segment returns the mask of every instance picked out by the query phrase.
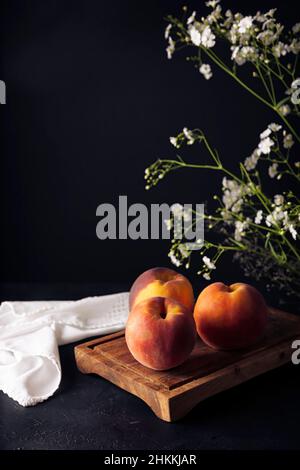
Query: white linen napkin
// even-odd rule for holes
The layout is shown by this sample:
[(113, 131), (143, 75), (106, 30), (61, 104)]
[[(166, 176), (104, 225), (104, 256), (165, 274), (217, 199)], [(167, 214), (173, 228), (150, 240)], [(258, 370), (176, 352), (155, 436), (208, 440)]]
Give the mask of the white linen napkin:
[(0, 307), (0, 390), (23, 406), (32, 406), (49, 398), (58, 389), (61, 379), (61, 369), (58, 346), (96, 335), (108, 334), (124, 328), (128, 314), (128, 292), (96, 297), (90, 297), (77, 301), (61, 301), (3, 302)]

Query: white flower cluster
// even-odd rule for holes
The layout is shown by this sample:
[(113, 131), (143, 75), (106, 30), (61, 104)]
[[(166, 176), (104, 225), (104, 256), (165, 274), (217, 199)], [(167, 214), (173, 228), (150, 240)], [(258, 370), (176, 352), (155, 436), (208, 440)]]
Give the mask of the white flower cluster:
[(295, 225), (300, 220), (293, 220), (296, 218), (291, 218), (288, 212), (287, 208), (288, 206), (284, 204), (285, 202), (283, 195), (274, 195), (274, 208), (272, 212), (266, 216), (266, 224), (268, 227), (275, 226), (280, 228), (285, 231), (289, 231), (293, 239), (296, 240), (298, 234)]
[[(282, 126), (275, 123), (270, 123), (267, 129), (260, 134), (260, 141), (257, 148), (253, 151), (251, 155), (245, 159), (244, 163), (246, 170), (251, 171), (255, 169), (261, 155), (269, 155), (272, 151), (278, 141), (277, 133), (282, 129)], [(286, 149), (290, 149), (294, 144), (294, 140), (292, 134), (286, 132), (284, 129), (282, 133), (283, 137), (283, 147)], [(278, 175), (279, 179), (281, 174), (278, 174), (278, 162), (273, 162), (270, 166), (268, 170), (269, 176), (273, 178)]]
[[(251, 154), (246, 158), (239, 174), (232, 173), (232, 169), (224, 167), (218, 155), (208, 144), (202, 130), (185, 128), (176, 136), (170, 137), (170, 142), (176, 149), (202, 141), (214, 162), (212, 166), (185, 163), (181, 156), (177, 156), (178, 160), (162, 160), (152, 165), (145, 176), (148, 186), (154, 185), (169, 171), (186, 166), (222, 170), (225, 175), (222, 184), (222, 200), (217, 194), (213, 198), (221, 203), (214, 215), (206, 216), (208, 227), (224, 237), (224, 241), (201, 241), (202, 265), (199, 273), (208, 281), (220, 257), (227, 251), (243, 254), (251, 273), (251, 258), (260, 273), (271, 273), (272, 278), (280, 285), (289, 287), (293, 284), (296, 272), (300, 270), (300, 254), (297, 246), (300, 230), (300, 211), (299, 200), (292, 189), (271, 199), (265, 192), (262, 185), (263, 180), (257, 166), (261, 160), (267, 162), (267, 175), (279, 181), (283, 175), (300, 181), (300, 161), (291, 161), (294, 154), (293, 146), (300, 138), (289, 114), (300, 117), (300, 76), (296, 57), (300, 52), (300, 23), (296, 23), (290, 31), (286, 31), (281, 23), (275, 18), (276, 9), (249, 15), (222, 10), (219, 0), (207, 0), (206, 5), (210, 10), (206, 16), (199, 16), (195, 10), (182, 20), (169, 16), (169, 23), (165, 31), (168, 59), (172, 58), (175, 50), (194, 45), (192, 55), (187, 57), (206, 81), (213, 77), (212, 65), (221, 69), (239, 82), (241, 86), (274, 111), (283, 122), (285, 129), (277, 123), (272, 123), (260, 134), (258, 143)], [(169, 255), (172, 262), (177, 266), (184, 265), (189, 268), (191, 253), (174, 237)], [(247, 63), (252, 63), (252, 76), (260, 82), (265, 94), (243, 78), (237, 69)], [(225, 40), (230, 48), (231, 61), (219, 56), (216, 46), (217, 39)], [(182, 208), (178, 206), (173, 216), (165, 222), (168, 230), (176, 230), (176, 211), (182, 216)], [(279, 96), (281, 89), (285, 95)]]
[(147, 168), (146, 167), (144, 177), (146, 181), (146, 184), (145, 189), (148, 190), (152, 187), (157, 185), (159, 181), (160, 181), (171, 171), (176, 167), (176, 162), (172, 163), (167, 162), (159, 159), (151, 165)]
[(250, 61), (255, 61), (258, 57), (258, 53), (257, 49), (251, 46), (232, 46), (231, 48), (232, 52), (231, 59), (237, 63), (239, 65), (243, 65), (245, 62)]
[[(294, 38), (288, 43), (284, 43), (281, 39), (283, 27), (274, 17), (276, 9), (272, 9), (264, 14), (258, 12), (253, 16), (244, 16), (239, 13), (234, 14), (228, 9), (225, 14), (226, 20), (221, 25), (224, 29), (224, 33), (231, 44), (232, 58), (238, 65), (242, 65), (248, 61), (253, 62), (258, 59), (262, 61), (267, 60), (266, 55), (267, 48), (269, 48), (273, 55), (278, 58), (289, 53), (297, 54), (300, 50), (300, 42), (298, 38)], [(294, 25), (293, 32), (296, 36), (298, 32), (298, 26)]]
[(239, 220), (235, 221), (235, 228), (234, 237), (236, 241), (241, 241), (244, 236), (246, 235), (246, 231), (249, 226), (250, 218), (246, 218), (246, 220), (241, 221)]
[[(300, 217), (290, 214), (288, 210), (289, 205), (285, 203), (285, 199), (283, 195), (277, 194), (274, 198), (273, 208), (272, 212), (267, 215), (264, 214), (263, 210), (259, 209), (256, 213), (253, 223), (259, 225), (265, 224), (268, 227), (275, 227), (280, 229), (284, 232), (289, 232), (294, 240), (296, 240), (298, 235), (297, 227), (300, 221)], [(253, 222), (253, 220), (249, 217), (244, 217), (244, 214), (240, 213), (240, 218), (237, 220), (231, 219), (231, 221), (234, 225), (234, 239), (239, 242), (247, 235), (247, 229), (251, 228), (250, 226)]]
[(192, 145), (196, 142), (195, 141), (199, 139), (199, 136), (194, 132), (196, 131), (191, 130), (186, 127), (184, 127), (181, 133), (180, 133), (176, 136), (171, 136), (169, 139), (170, 143), (176, 148), (180, 148), (185, 142), (187, 145)]
[(172, 263), (173, 264), (177, 267), (181, 266), (182, 262), (177, 257), (173, 249), (171, 249), (168, 254), (169, 257)]
[(206, 48), (211, 48), (215, 45), (215, 41), (216, 37), (212, 32), (210, 26), (206, 26), (196, 21), (189, 25), (188, 30), (190, 37), (191, 40), (193, 44), (199, 47), (200, 45)]
[[(297, 55), (300, 51), (300, 41), (299, 37), (300, 29), (300, 23), (295, 24), (292, 30), (292, 35), (287, 37), (283, 37), (283, 26), (276, 20), (275, 15), (276, 9), (272, 9), (265, 13), (258, 12), (252, 16), (248, 15), (244, 16), (240, 13), (233, 14), (231, 10), (227, 10), (224, 14), (219, 0), (206, 1), (206, 6), (212, 9), (207, 16), (197, 20), (197, 14), (195, 10), (187, 19), (186, 24), (186, 36), (181, 38), (182, 43), (189, 42), (195, 46), (210, 49), (215, 46), (217, 36), (225, 37), (231, 45), (231, 58), (239, 67), (247, 62), (254, 62), (259, 61), (269, 63), (268, 54), (273, 54), (277, 59), (290, 53)], [(165, 31), (165, 37), (168, 41), (167, 54), (170, 59), (175, 51), (176, 44), (170, 35), (172, 24), (169, 24)], [(199, 71), (208, 79), (212, 76), (211, 72), (206, 67)]]
[(251, 185), (241, 184), (235, 180), (224, 177), (222, 181), (223, 196), (222, 199), (226, 211), (230, 211), (237, 214), (242, 210), (243, 203), (244, 201), (244, 197), (251, 194)]
[(206, 267), (211, 270), (216, 269), (216, 268), (215, 264), (211, 261), (209, 257), (205, 256), (203, 257), (203, 261)]
[[(172, 215), (170, 219), (165, 219), (164, 222), (166, 226), (169, 231), (172, 229), (176, 230), (176, 224), (182, 225), (182, 221), (187, 222), (192, 221), (192, 213), (190, 208), (187, 208), (181, 204), (176, 203), (171, 206)], [(178, 267), (182, 265), (190, 256), (191, 252), (187, 247), (185, 243), (180, 243), (177, 241), (175, 241), (168, 254), (171, 261), (174, 265)], [(189, 261), (187, 261), (185, 267), (188, 268), (189, 266)]]
[(203, 256), (202, 260), (203, 262), (203, 269), (196, 274), (202, 274), (203, 278), (207, 280), (210, 280), (211, 278), (211, 271), (216, 269), (216, 266), (214, 262), (207, 256)]
[(265, 214), (262, 209), (257, 210), (254, 220), (248, 216), (244, 216), (243, 208), (248, 206), (245, 200), (246, 195), (251, 195), (252, 187), (248, 184), (240, 184), (235, 180), (230, 180), (225, 177), (223, 180), (223, 200), (224, 208), (221, 212), (224, 221), (234, 226), (234, 238), (237, 242), (241, 242), (243, 237), (247, 236), (247, 229), (251, 229), (251, 225), (255, 224), (260, 225), (264, 224), (268, 227), (276, 226), (277, 229), (281, 229), (285, 232), (289, 231), (295, 241), (297, 237), (297, 227), (300, 223), (300, 215), (289, 213), (289, 203), (285, 203), (285, 199), (283, 195), (278, 194), (274, 196), (273, 209), (271, 213)]
[(190, 208), (189, 210), (181, 204), (177, 203), (176, 203), (171, 206), (171, 210), (175, 218), (182, 219), (185, 221), (190, 221), (192, 217)]

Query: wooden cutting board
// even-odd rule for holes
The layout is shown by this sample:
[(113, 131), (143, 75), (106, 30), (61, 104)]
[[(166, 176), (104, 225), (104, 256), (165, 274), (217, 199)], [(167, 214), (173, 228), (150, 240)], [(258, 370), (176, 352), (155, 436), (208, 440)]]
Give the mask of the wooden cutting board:
[(235, 386), (267, 371), (278, 367), (291, 361), (293, 350), (291, 346), (294, 339), (300, 339), (300, 317), (277, 310), (271, 309), (267, 330), (264, 338), (254, 346), (245, 350), (231, 352), (217, 351), (210, 348), (198, 339), (193, 352), (184, 364), (168, 371), (154, 371), (143, 366), (136, 361), (128, 350), (125, 340), (124, 331), (98, 338), (75, 347), (75, 355), (77, 366), (81, 372), (98, 374), (123, 389), (137, 396), (147, 403), (156, 415), (163, 420), (171, 422), (183, 417), (196, 405), (204, 399)]

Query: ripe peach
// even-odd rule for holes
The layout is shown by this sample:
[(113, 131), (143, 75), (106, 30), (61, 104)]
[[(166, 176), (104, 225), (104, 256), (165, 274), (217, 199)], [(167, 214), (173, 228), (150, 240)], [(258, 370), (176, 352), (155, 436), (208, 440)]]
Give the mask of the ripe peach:
[(268, 309), (263, 297), (255, 288), (247, 284), (241, 283), (237, 283), (227, 286), (220, 282), (216, 282), (205, 288), (200, 294), (197, 300), (194, 311), (194, 317), (198, 333), (204, 342), (213, 348), (226, 350), (244, 348), (248, 347), (259, 339), (264, 332), (267, 321)]
[(187, 278), (171, 269), (165, 268), (154, 268), (146, 271), (137, 278), (131, 289), (129, 299), (130, 310), (141, 301), (153, 297), (159, 296), (173, 299), (178, 301), (191, 311), (193, 310), (194, 304), (194, 297), (192, 285), (190, 283)]
[(196, 338), (196, 330), (194, 320), (189, 310), (178, 302), (172, 299), (160, 297), (153, 297), (139, 302), (130, 312), (127, 323), (125, 336), (127, 345), (134, 358), (143, 365), (152, 369), (159, 370), (166, 370), (177, 366), (184, 362), (191, 352), (194, 346)]

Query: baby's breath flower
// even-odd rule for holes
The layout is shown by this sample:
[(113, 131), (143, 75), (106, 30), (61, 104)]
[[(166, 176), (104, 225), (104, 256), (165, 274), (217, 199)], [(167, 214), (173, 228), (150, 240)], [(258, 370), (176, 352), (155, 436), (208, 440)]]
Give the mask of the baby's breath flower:
[(278, 132), (282, 127), (282, 126), (275, 123), (270, 123), (268, 127), (272, 132)]
[(171, 136), (169, 139), (170, 143), (176, 148), (179, 148), (180, 146), (178, 142), (178, 141), (177, 137)]
[(282, 206), (284, 203), (284, 197), (285, 196), (281, 195), (278, 194), (274, 196), (274, 202), (276, 206)]
[(206, 26), (202, 33), (201, 38), (201, 44), (206, 48), (212, 48), (215, 44), (215, 36), (212, 32), (210, 27), (208, 26)]
[(288, 51), (291, 52), (296, 55), (300, 52), (300, 41), (298, 39), (294, 38), (288, 46)]
[(175, 203), (171, 206), (171, 210), (175, 217), (181, 217), (183, 212), (183, 205), (179, 203)]
[(271, 214), (269, 214), (266, 218), (266, 224), (268, 227), (272, 227), (271, 226), (273, 222), (273, 218)]
[(288, 115), (291, 111), (291, 109), (289, 105), (287, 104), (285, 104), (279, 107), (279, 112), (284, 116)]
[(238, 26), (238, 32), (241, 34), (245, 33), (251, 28), (253, 23), (253, 19), (252, 16), (246, 16), (239, 21)]
[(173, 264), (177, 267), (178, 267), (182, 264), (181, 263), (179, 259), (178, 260), (174, 253), (171, 249), (168, 255), (172, 263)]
[(271, 130), (268, 125), (268, 128), (260, 134), (260, 139), (262, 140), (269, 136), (271, 134)]
[(205, 256), (202, 259), (204, 264), (208, 269), (212, 270), (216, 269), (216, 268), (215, 264), (211, 261), (209, 257)]
[(147, 190), (154, 186), (168, 173), (173, 169), (176, 168), (176, 162), (174, 162), (170, 163), (160, 159), (155, 162), (148, 168), (145, 170), (146, 188)]
[(269, 168), (268, 171), (268, 175), (269, 173), (270, 178), (274, 178), (278, 173), (278, 165), (277, 163), (273, 163)]
[(285, 56), (288, 52), (288, 45), (283, 43), (283, 42), (280, 41), (272, 47), (272, 51), (275, 57), (280, 58), (281, 56)]
[(209, 24), (217, 23), (218, 21), (222, 16), (222, 7), (219, 5), (217, 5), (215, 9), (207, 16), (206, 21)]
[(260, 224), (263, 218), (263, 212), (262, 210), (258, 210), (256, 214), (254, 222), (256, 223), (254, 224)]
[(240, 46), (233, 47), (233, 45), (231, 48), (232, 52), (231, 59), (235, 61), (238, 65), (243, 65), (246, 61), (246, 60), (243, 56), (242, 57), (241, 50)]
[(273, 17), (276, 11), (276, 8), (272, 9), (271, 9), (264, 15), (267, 17)]
[(300, 23), (296, 23), (292, 28), (293, 33), (296, 34), (299, 32), (300, 32)]
[(211, 66), (208, 64), (202, 64), (199, 69), (199, 72), (203, 75), (206, 80), (209, 80), (212, 76)]
[(297, 89), (300, 85), (300, 78), (295, 79), (292, 83), (291, 86), (292, 89)]
[(196, 11), (192, 11), (194, 12), (188, 17), (187, 21), (187, 25), (188, 25), (194, 22), (196, 14)]
[(209, 272), (205, 272), (204, 274), (203, 272), (203, 278), (207, 280), (211, 280), (211, 277)]
[(189, 258), (190, 252), (187, 248), (185, 244), (181, 243), (178, 245), (178, 249), (183, 259), (187, 258), (188, 256)]
[(268, 154), (271, 152), (271, 148), (274, 144), (274, 141), (269, 137), (267, 137), (262, 139), (258, 146), (259, 151), (264, 154)]
[(258, 56), (258, 53), (256, 48), (251, 46), (242, 46), (238, 45), (240, 46), (231, 46), (232, 54), (231, 58), (240, 66), (244, 64), (245, 62), (250, 61), (250, 62), (256, 60)]
[(294, 145), (294, 142), (292, 134), (289, 133), (284, 136), (283, 143), (284, 148), (289, 149)]
[(274, 43), (276, 39), (276, 34), (274, 34), (272, 30), (266, 29), (268, 30), (263, 31), (257, 35), (257, 39), (265, 46), (267, 47)]
[(169, 37), (172, 26), (172, 25), (170, 22), (165, 29), (165, 39), (168, 39)]
[(195, 139), (192, 131), (185, 127), (183, 129), (183, 133), (187, 141), (188, 146), (189, 145), (193, 145), (195, 141)]
[(192, 220), (192, 214), (191, 210), (184, 208), (183, 211), (183, 215), (182, 213), (183, 219), (184, 221), (188, 221)]
[(206, 2), (206, 6), (209, 7), (213, 8), (214, 9), (220, 2), (220, 0), (210, 0)]
[(166, 49), (168, 59), (171, 59), (175, 50), (175, 43), (170, 35), (169, 37), (168, 35), (168, 47)]
[(239, 221), (239, 220), (235, 222), (235, 230), (234, 237), (236, 241), (241, 241), (242, 239), (246, 234), (245, 230), (248, 228), (249, 224), (247, 220), (243, 221)]
[(199, 29), (198, 23), (196, 24), (194, 23), (189, 26), (188, 30), (190, 37), (191, 41), (195, 46), (199, 47), (201, 43), (201, 33)]
[[(230, 30), (230, 29), (232, 26), (233, 20), (233, 16), (232, 11), (228, 9), (225, 13), (225, 18), (226, 18), (224, 22), (223, 21), (223, 26), (225, 29), (226, 30)], [(227, 36), (228, 38), (228, 33)]]
[(267, 19), (267, 15), (262, 13), (259, 10), (254, 17), (255, 20), (260, 23), (264, 23)]
[(292, 224), (290, 225), (288, 226), (290, 227), (288, 227), (293, 239), (296, 240), (297, 238), (297, 233), (298, 235), (297, 231)]
[(277, 225), (282, 226), (286, 228), (288, 227), (289, 220), (288, 219), (288, 215), (287, 211), (283, 211), (281, 206), (276, 206), (272, 213), (267, 216), (266, 219), (266, 225), (270, 227), (272, 226), (270, 225)]
[(198, 22), (192, 22), (188, 27), (188, 32), (192, 43), (198, 47), (201, 45), (205, 47), (206, 48), (212, 48), (215, 44), (215, 35), (213, 34), (211, 29), (209, 25), (204, 26), (206, 25), (201, 24)]
[(168, 231), (170, 231), (173, 225), (173, 223), (172, 219), (164, 219), (164, 222)]
[(300, 78), (298, 78), (292, 82), (291, 87), (288, 91), (289, 94), (291, 94), (291, 102), (294, 104), (298, 105), (300, 101)]

